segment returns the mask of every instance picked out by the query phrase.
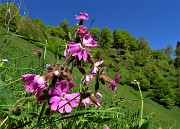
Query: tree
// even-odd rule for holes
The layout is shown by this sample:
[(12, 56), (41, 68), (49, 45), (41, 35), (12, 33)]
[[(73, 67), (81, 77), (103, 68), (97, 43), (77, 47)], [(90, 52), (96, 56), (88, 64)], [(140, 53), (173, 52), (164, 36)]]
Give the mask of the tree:
[(90, 32), (92, 35), (93, 39), (97, 41), (97, 42), (100, 41), (101, 31), (99, 28), (92, 28), (90, 31)]
[(166, 48), (162, 48), (161, 51), (163, 52), (168, 56), (170, 56), (174, 54), (173, 48), (172, 45), (168, 45)]
[(124, 30), (115, 30), (113, 34), (114, 39), (114, 43), (113, 45), (115, 48), (119, 50), (119, 54), (125, 54), (128, 50), (135, 51), (138, 49), (138, 46), (136, 38), (131, 35), (128, 31)]
[(174, 65), (177, 69), (178, 68), (180, 67), (180, 42), (178, 40), (175, 52), (176, 57), (174, 61)]
[(100, 39), (99, 46), (103, 49), (109, 49), (113, 42), (113, 36), (111, 32), (108, 28), (103, 28), (101, 31)]
[(175, 60), (174, 61), (174, 65), (177, 71), (177, 87), (180, 87), (180, 43), (178, 40), (175, 52), (176, 56)]

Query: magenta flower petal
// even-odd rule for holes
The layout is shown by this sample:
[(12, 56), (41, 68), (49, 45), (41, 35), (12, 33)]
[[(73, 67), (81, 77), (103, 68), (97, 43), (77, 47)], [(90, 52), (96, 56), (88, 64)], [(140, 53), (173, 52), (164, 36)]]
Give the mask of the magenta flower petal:
[(72, 107), (76, 107), (80, 104), (75, 100), (73, 100), (68, 103), (70, 103)]
[[(60, 82), (56, 82), (55, 87), (56, 90), (52, 91), (55, 92), (59, 95), (63, 92), (63, 88), (61, 87), (61, 83)], [(53, 95), (55, 95), (54, 93)]]
[(83, 99), (82, 102), (84, 105), (85, 106), (93, 104), (92, 103), (92, 101), (88, 98), (90, 97)]
[(27, 84), (26, 82), (25, 89), (26, 91), (31, 93), (35, 91), (37, 89), (36, 85), (35, 87), (33, 82), (28, 82)]
[(115, 86), (115, 81), (114, 80), (109, 84), (108, 88), (110, 89), (111, 88), (113, 92), (118, 88)]
[(78, 31), (77, 32), (79, 36), (79, 37), (83, 38), (85, 36), (88, 31), (86, 27), (82, 25), (80, 25)]
[(26, 83), (35, 79), (33, 78), (37, 75), (35, 74), (24, 74), (26, 75), (22, 75), (22, 81)]
[(65, 107), (66, 112), (69, 113), (73, 110), (72, 109), (69, 104), (66, 104)]
[(63, 93), (65, 88), (66, 90), (67, 85), (66, 80), (61, 80), (60, 83), (60, 87), (62, 91)]
[(75, 85), (73, 81), (70, 81), (68, 84), (68, 90), (66, 91), (69, 91), (73, 86), (74, 88), (74, 84)]
[(40, 49), (40, 50), (37, 51), (40, 53), (42, 53), (44, 51)]
[(115, 83), (119, 83), (120, 81), (120, 76), (118, 75), (116, 75), (115, 80), (114, 78)]
[(67, 44), (64, 52), (64, 56), (67, 57), (69, 53), (69, 49)]
[(65, 106), (61, 107), (58, 111), (62, 114), (64, 111), (64, 107)]
[(70, 101), (74, 99), (79, 99), (80, 98), (80, 94), (78, 93), (75, 93), (71, 94), (66, 94), (66, 97), (68, 101)]
[(35, 49), (33, 53), (35, 56), (37, 53), (37, 51)]
[(53, 110), (57, 110), (59, 102), (59, 100), (58, 102), (57, 100), (53, 102), (51, 106), (52, 111)]
[(63, 101), (60, 101), (58, 105), (59, 106), (58, 109), (60, 110), (57, 110), (61, 113), (65, 112), (64, 111), (65, 106), (67, 103), (67, 101), (65, 100), (61, 100)]
[[(61, 93), (56, 90), (55, 90), (52, 88), (50, 88), (48, 92), (49, 95), (52, 95), (57, 96), (61, 94)], [(58, 87), (59, 89), (61, 88), (59, 87)], [(57, 88), (57, 87), (56, 86), (56, 88)]]
[(37, 90), (35, 94), (35, 95), (38, 99), (42, 93), (42, 91), (45, 89), (43, 88), (37, 88)]
[(81, 45), (79, 44), (81, 43), (75, 43), (73, 42), (69, 44), (69, 51), (71, 52), (78, 51), (79, 50)]
[(83, 60), (86, 61), (88, 56), (86, 50), (84, 48), (83, 53)]
[(61, 98), (57, 96), (54, 96), (50, 98), (49, 102), (52, 103), (57, 101), (58, 99), (58, 101), (62, 99)]
[(78, 53), (78, 59), (81, 60), (83, 55), (83, 51), (82, 51)]
[(83, 13), (81, 11), (79, 15), (75, 15), (75, 19), (85, 20), (89, 20), (89, 17), (87, 13)]

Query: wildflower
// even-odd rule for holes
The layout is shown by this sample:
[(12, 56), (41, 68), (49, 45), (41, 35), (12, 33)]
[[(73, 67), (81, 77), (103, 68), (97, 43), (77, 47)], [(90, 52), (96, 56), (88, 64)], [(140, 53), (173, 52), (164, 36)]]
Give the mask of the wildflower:
[(92, 102), (88, 96), (87, 98), (83, 99), (82, 102), (84, 105), (85, 106), (93, 104), (92, 103)]
[(111, 82), (108, 87), (110, 89), (111, 87), (112, 91), (114, 91), (118, 88), (115, 86), (115, 84), (120, 82), (120, 76), (118, 75), (116, 75), (115, 79), (111, 81)]
[(67, 86), (66, 80), (61, 80), (61, 81), (56, 83), (55, 85), (55, 89), (51, 88), (50, 89), (48, 93), (50, 94), (48, 95), (52, 95), (52, 96), (49, 101), (51, 104), (52, 102), (51, 109), (53, 110), (57, 110), (61, 113), (65, 112), (64, 111), (64, 110), (68, 113), (70, 113), (72, 111), (72, 107), (74, 107), (78, 106), (77, 98), (78, 100), (80, 95), (79, 93), (68, 94), (68, 91), (74, 86), (74, 82), (70, 81)]
[(83, 85), (85, 82), (89, 82), (93, 77), (93, 75), (91, 74), (87, 74), (89, 75), (86, 75), (84, 79), (82, 81)]
[(99, 61), (97, 62), (96, 62), (92, 68), (90, 73), (92, 74), (96, 74), (97, 73), (99, 69), (98, 66), (102, 64), (104, 61)]
[(35, 49), (33, 53), (35, 56), (37, 53), (37, 51)]
[(56, 70), (53, 72), (54, 76), (58, 76), (60, 74), (58, 70)]
[(83, 39), (83, 45), (87, 47), (96, 47), (97, 46), (97, 42), (94, 40), (93, 39), (91, 34), (89, 33), (85, 35)]
[(31, 74), (24, 74), (26, 75), (22, 75), (22, 81), (26, 83), (25, 85), (25, 89), (26, 91), (31, 93), (34, 92), (35, 92), (35, 96), (38, 98), (39, 98), (43, 90), (46, 86), (45, 82), (46, 82), (44, 78), (45, 77), (39, 76), (41, 75)]
[(38, 53), (42, 53), (43, 52), (40, 48), (40, 50), (38, 50)]
[(89, 17), (87, 13), (84, 13), (80, 12), (80, 15), (75, 15), (75, 19), (85, 20), (89, 20)]
[(107, 125), (103, 128), (106, 129), (110, 129)]
[(84, 59), (82, 60), (86, 61), (88, 56), (85, 48), (82, 47), (80, 43), (75, 43), (73, 42), (69, 44), (69, 51), (73, 53), (72, 56), (78, 56), (78, 58), (79, 60)]
[(40, 48), (37, 52), (37, 50), (34, 50), (33, 54), (36, 55), (37, 54), (41, 54), (43, 52)]
[(96, 95), (92, 94), (88, 97), (82, 100), (82, 104), (83, 102), (84, 106), (91, 105), (93, 102), (94, 104), (97, 109), (100, 105), (100, 100), (102, 97), (103, 96), (99, 93), (96, 93)]
[(86, 34), (88, 31), (86, 27), (82, 25), (80, 25), (78, 30), (77, 31), (77, 35), (78, 33), (79, 37), (83, 38)]

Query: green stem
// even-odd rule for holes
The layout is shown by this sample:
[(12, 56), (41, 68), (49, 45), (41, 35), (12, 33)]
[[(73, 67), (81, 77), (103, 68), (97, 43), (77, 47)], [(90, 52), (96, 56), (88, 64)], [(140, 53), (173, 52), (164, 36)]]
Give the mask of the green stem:
[(143, 115), (143, 108), (144, 104), (143, 97), (140, 86), (139, 87), (139, 83), (137, 83), (139, 89), (141, 101), (141, 106), (140, 119), (140, 127), (142, 125)]
[(41, 121), (42, 116), (46, 105), (46, 100), (43, 104), (43, 106), (42, 106), (40, 114), (37, 121), (37, 125), (38, 127)]

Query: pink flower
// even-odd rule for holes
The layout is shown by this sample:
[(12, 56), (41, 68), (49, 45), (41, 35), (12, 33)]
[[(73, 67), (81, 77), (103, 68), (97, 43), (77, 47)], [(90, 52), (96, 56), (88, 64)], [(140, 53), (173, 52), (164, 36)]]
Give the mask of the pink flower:
[(54, 76), (58, 76), (60, 74), (58, 70), (56, 70), (53, 72)]
[(75, 15), (75, 19), (85, 20), (89, 20), (89, 17), (87, 13), (84, 13), (80, 12), (80, 15)]
[(36, 55), (37, 53), (40, 54), (42, 53), (42, 50), (40, 48), (37, 52), (37, 50), (34, 50), (33, 54)]
[(103, 128), (106, 129), (110, 129), (107, 125)]
[(87, 47), (96, 47), (97, 46), (97, 42), (93, 39), (91, 34), (89, 33), (87, 33), (83, 38), (83, 45)]
[(35, 92), (35, 96), (38, 98), (39, 98), (43, 90), (46, 86), (45, 82), (46, 82), (42, 76), (34, 74), (24, 74), (26, 75), (22, 75), (22, 81), (26, 83), (25, 85), (25, 89), (26, 91), (31, 93), (34, 92)]
[(43, 52), (40, 48), (40, 50), (38, 50), (38, 53), (42, 53)]
[(89, 98), (88, 96), (87, 98), (83, 99), (82, 102), (84, 105), (85, 106), (93, 104), (92, 103), (92, 102)]
[(88, 31), (86, 27), (82, 25), (80, 25), (78, 30), (77, 31), (77, 32), (79, 36), (79, 37), (83, 38)]
[(108, 88), (110, 89), (111, 87), (112, 91), (114, 91), (118, 88), (115, 86), (115, 84), (120, 82), (120, 76), (118, 75), (117, 74), (114, 80), (111, 80), (113, 81), (109, 84)]
[(92, 94), (90, 94), (92, 95), (82, 100), (82, 104), (83, 102), (84, 106), (91, 105), (93, 102), (94, 104), (97, 109), (100, 105), (100, 100), (102, 97), (103, 96), (99, 93), (96, 93), (96, 95)]
[(74, 82), (70, 81), (67, 86), (66, 80), (61, 80), (61, 81), (56, 83), (55, 85), (55, 89), (51, 88), (50, 89), (48, 93), (50, 94), (48, 95), (52, 95), (52, 96), (49, 101), (49, 103), (52, 103), (51, 108), (53, 110), (57, 110), (61, 113), (65, 112), (64, 111), (64, 110), (68, 113), (70, 113), (72, 111), (72, 107), (74, 107), (78, 106), (77, 98), (78, 100), (80, 95), (79, 93), (68, 94), (67, 92), (74, 86)]
[(89, 75), (86, 75), (84, 79), (82, 81), (83, 85), (85, 82), (89, 82), (93, 77), (93, 75), (91, 74), (87, 74)]
[(37, 53), (37, 51), (35, 49), (33, 53), (35, 56)]
[(88, 56), (85, 48), (82, 47), (80, 43), (76, 43), (72, 42), (69, 44), (69, 51), (72, 52), (72, 56), (78, 56), (78, 57), (79, 60), (84, 59), (82, 60), (86, 61)]
[(96, 62), (92, 68), (90, 73), (92, 74), (96, 74), (97, 73), (99, 69), (98, 66), (102, 64), (104, 61), (99, 61), (97, 62)]

